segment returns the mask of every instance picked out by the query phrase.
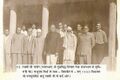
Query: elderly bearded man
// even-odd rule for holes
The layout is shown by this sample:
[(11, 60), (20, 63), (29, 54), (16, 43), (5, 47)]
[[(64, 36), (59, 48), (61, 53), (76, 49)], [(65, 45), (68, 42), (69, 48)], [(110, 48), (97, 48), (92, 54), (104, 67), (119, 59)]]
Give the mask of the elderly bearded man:
[(72, 28), (68, 26), (66, 35), (64, 39), (64, 43), (63, 45), (65, 48), (64, 53), (64, 57), (63, 61), (64, 59), (63, 64), (74, 64), (75, 58), (76, 47), (77, 43), (77, 39), (75, 35), (76, 34), (73, 34)]
[(44, 45), (44, 41), (43, 32), (41, 29), (37, 29), (37, 35), (34, 41), (34, 48), (33, 61), (34, 64), (43, 64), (43, 56), (42, 51), (43, 53), (43, 47), (42, 46)]

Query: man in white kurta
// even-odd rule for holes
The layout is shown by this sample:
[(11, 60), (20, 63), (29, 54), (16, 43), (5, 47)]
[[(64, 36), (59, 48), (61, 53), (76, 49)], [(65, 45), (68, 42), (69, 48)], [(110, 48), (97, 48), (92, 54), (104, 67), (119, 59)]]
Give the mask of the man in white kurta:
[(75, 58), (75, 53), (76, 49), (77, 39), (75, 35), (73, 34), (71, 26), (70, 28), (69, 26), (65, 37), (63, 46), (65, 47), (64, 53), (64, 57), (63, 64), (74, 64)]
[(11, 50), (12, 60), (12, 64), (13, 72), (16, 68), (17, 63), (18, 64), (22, 64), (22, 57), (24, 53), (24, 46), (25, 42), (24, 44), (25, 40), (25, 36), (21, 33), (21, 28), (17, 28), (17, 32), (13, 35), (11, 43)]
[(4, 64), (5, 68), (6, 73), (7, 72), (11, 71), (11, 41), (12, 37), (9, 33), (9, 30), (7, 29), (5, 30), (4, 41), (4, 54), (5, 66)]
[(43, 37), (41, 29), (37, 29), (37, 35), (34, 41), (34, 48), (33, 59), (33, 63), (36, 64), (43, 64), (43, 56), (42, 58), (43, 54), (42, 56), (43, 47), (42, 47), (44, 44), (44, 37)]
[(37, 33), (36, 25), (34, 23), (32, 26), (32, 36), (36, 37)]
[(92, 33), (88, 32), (89, 30), (88, 26), (85, 26), (83, 29), (82, 34), (78, 36), (78, 44), (77, 51), (77, 55), (79, 55), (80, 59), (80, 64), (91, 64), (92, 51), (92, 47), (93, 48), (95, 44), (94, 35)]
[(25, 35), (26, 37), (27, 35), (27, 33), (26, 28), (27, 27), (23, 26), (22, 27), (21, 33)]

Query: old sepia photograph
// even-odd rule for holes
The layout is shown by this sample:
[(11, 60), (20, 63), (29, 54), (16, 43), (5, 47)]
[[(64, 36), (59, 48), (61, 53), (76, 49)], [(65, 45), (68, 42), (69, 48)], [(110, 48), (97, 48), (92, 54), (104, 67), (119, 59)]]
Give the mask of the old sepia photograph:
[(117, 44), (117, 1), (115, 0), (4, 0), (3, 11), (3, 34), (4, 44), (3, 42), (4, 50), (4, 72), (12, 72), (16, 71), (16, 65), (19, 64), (62, 64), (60, 65), (69, 64), (104, 64), (107, 66), (107, 70), (113, 71), (116, 70), (115, 66), (116, 68)]

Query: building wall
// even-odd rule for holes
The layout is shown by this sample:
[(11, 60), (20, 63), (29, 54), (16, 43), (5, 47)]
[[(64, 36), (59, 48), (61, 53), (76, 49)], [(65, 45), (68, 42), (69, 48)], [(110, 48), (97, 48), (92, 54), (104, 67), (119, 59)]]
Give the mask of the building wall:
[(4, 7), (3, 12), (3, 21), (4, 29), (8, 29), (9, 28), (10, 18), (10, 12), (9, 14), (10, 9), (8, 7)]
[(54, 24), (58, 25), (59, 22), (61, 22), (65, 24), (67, 24), (74, 28), (76, 28), (76, 25), (79, 23), (83, 25), (87, 25), (85, 24), (89, 25), (90, 29), (90, 31), (94, 31), (95, 30), (95, 26), (97, 22), (100, 22), (103, 26), (103, 31), (104, 29), (106, 33), (108, 33), (109, 21), (109, 5), (107, 3), (103, 4), (99, 4), (95, 2), (81, 2), (77, 3), (72, 3), (56, 4), (50, 5), (49, 9), (50, 13), (50, 17), (49, 22), (50, 20), (49, 24)]
[(28, 6), (18, 6), (17, 9), (17, 18), (18, 16), (17, 21), (18, 26), (20, 26), (25, 25), (27, 28), (32, 26), (32, 24), (36, 24), (37, 28), (39, 25), (39, 29), (41, 25), (42, 27), (42, 5), (36, 5), (38, 6), (34, 5), (28, 5), (30, 6), (26, 5)]
[[(53, 24), (57, 24), (56, 25), (60, 22), (65, 23), (63, 24), (67, 24), (71, 26), (75, 29), (76, 28), (76, 24), (80, 23), (81, 24), (83, 25), (88, 24), (90, 28), (90, 31), (94, 31), (96, 29), (94, 28), (97, 22), (100, 22), (103, 26), (103, 31), (104, 29), (107, 34), (108, 34), (109, 20), (109, 4), (106, 2), (102, 3), (104, 2), (99, 3), (101, 2), (91, 1), (82, 1), (80, 2), (76, 2), (78, 3), (74, 2), (60, 3), (49, 4), (49, 10), (50, 14), (49, 19), (49, 25)], [(26, 5), (28, 6), (23, 5), (19, 5), (16, 7), (17, 19), (17, 25), (19, 26), (26, 25), (27, 27), (31, 27), (32, 24), (36, 24), (37, 26), (40, 25), (41, 27), (42, 21), (42, 5), (38, 4), (40, 5)], [(4, 28), (9, 28), (9, 16), (10, 18), (9, 13), (10, 9), (7, 7), (5, 7), (4, 10)]]

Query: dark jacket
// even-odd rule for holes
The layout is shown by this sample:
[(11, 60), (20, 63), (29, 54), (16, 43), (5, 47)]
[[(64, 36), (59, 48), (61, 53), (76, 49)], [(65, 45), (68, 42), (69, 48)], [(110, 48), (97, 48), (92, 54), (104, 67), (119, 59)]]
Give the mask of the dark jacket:
[(52, 54), (59, 53), (61, 49), (60, 48), (60, 43), (61, 39), (60, 41), (61, 38), (59, 33), (55, 32), (49, 32), (46, 37), (45, 42), (44, 51), (48, 54)]

